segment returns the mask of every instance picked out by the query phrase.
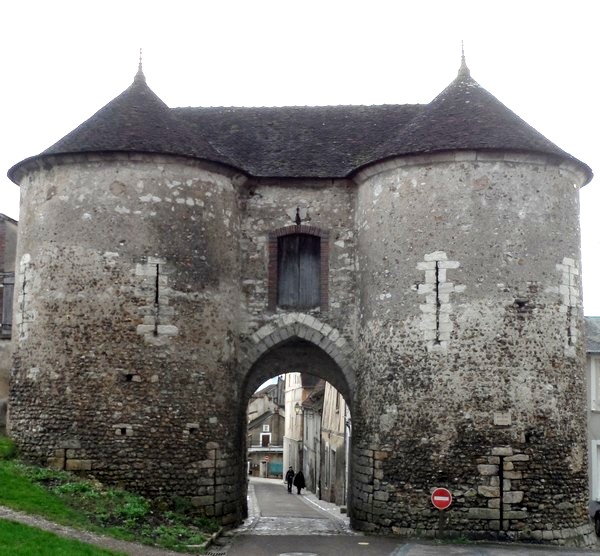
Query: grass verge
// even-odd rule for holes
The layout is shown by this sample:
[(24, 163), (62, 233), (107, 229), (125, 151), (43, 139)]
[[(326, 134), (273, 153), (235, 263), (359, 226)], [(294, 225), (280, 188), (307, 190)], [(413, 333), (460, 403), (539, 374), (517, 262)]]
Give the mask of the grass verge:
[(106, 487), (94, 479), (83, 479), (67, 472), (25, 465), (14, 458), (14, 448), (8, 439), (0, 436), (0, 504), (14, 509), (41, 516), (59, 523), (108, 535), (125, 540), (132, 540), (173, 550), (199, 552), (195, 547), (202, 544), (219, 527), (215, 521), (199, 516), (187, 499), (171, 498), (151, 500), (124, 490)]
[(123, 554), (98, 548), (94, 546), (74, 540), (63, 538), (51, 533), (22, 524), (0, 519), (0, 555), (21, 556), (72, 556), (76, 554), (80, 556), (114, 556)]

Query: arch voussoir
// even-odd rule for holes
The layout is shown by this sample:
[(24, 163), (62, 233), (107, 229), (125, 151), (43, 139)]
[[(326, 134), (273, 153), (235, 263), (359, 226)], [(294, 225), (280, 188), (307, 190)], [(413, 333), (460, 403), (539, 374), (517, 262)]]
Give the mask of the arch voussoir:
[(353, 391), (355, 386), (354, 373), (352, 368), (348, 342), (337, 329), (311, 315), (303, 313), (286, 313), (265, 324), (251, 335), (245, 343), (248, 347), (241, 351), (245, 354), (240, 360), (241, 370), (245, 376), (249, 373), (258, 360), (280, 344), (295, 338), (309, 342), (327, 354), (341, 370), (348, 385), (349, 390)]

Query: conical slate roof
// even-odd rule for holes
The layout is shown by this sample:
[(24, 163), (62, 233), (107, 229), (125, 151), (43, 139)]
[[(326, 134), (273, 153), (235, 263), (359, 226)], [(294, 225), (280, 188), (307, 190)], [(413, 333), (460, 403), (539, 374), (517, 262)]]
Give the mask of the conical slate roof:
[[(575, 163), (586, 173), (588, 182), (593, 176), (590, 168), (555, 145), (517, 116), (474, 80), (463, 61), (458, 77), (428, 105), (345, 106), (245, 108), (168, 108), (149, 87), (140, 69), (132, 85), (89, 119), (39, 156), (92, 152), (139, 152), (181, 155), (226, 164), (256, 177), (300, 178), (338, 178), (347, 177), (366, 165), (388, 158), (407, 155), (462, 150), (494, 150), (543, 154)], [(19, 170), (31, 159), (26, 159), (9, 170), (9, 176), (16, 181)]]
[(141, 152), (184, 155), (228, 164), (232, 164), (229, 159), (219, 154), (204, 137), (195, 132), (170, 109), (148, 86), (140, 68), (131, 86), (58, 142), (43, 152), (42, 155), (90, 152)]
[[(456, 150), (505, 150), (545, 154), (575, 161), (581, 163), (547, 139), (513, 112), (477, 83), (472, 77), (463, 59), (463, 63), (455, 80), (431, 102), (406, 126), (398, 130), (394, 136), (380, 146), (375, 152), (376, 159), (408, 154), (429, 153)], [(591, 174), (590, 169), (584, 165), (587, 172)]]

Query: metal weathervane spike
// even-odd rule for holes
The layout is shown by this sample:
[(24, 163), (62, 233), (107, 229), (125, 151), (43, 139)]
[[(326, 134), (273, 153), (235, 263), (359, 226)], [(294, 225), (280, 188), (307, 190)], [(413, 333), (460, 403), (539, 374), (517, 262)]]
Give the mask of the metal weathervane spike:
[(142, 66), (142, 48), (140, 48), (139, 55), (139, 60), (138, 69), (137, 73), (135, 77), (135, 81), (140, 81), (145, 82), (145, 77), (143, 73)]
[(466, 77), (470, 76), (470, 71), (466, 64), (466, 61), (464, 49), (464, 41), (461, 41), (461, 65), (458, 74), (460, 76)]

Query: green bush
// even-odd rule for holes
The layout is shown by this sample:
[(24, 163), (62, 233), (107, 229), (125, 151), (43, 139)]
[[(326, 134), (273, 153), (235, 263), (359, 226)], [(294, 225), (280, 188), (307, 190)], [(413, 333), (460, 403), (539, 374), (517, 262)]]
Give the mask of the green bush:
[(94, 497), (98, 495), (97, 491), (91, 483), (82, 481), (77, 481), (75, 482), (68, 482), (60, 485), (54, 488), (55, 491), (62, 494), (77, 494), (90, 496)]
[(120, 517), (126, 520), (137, 520), (147, 515), (149, 511), (149, 503), (142, 497), (127, 493), (125, 497), (124, 504), (115, 509), (115, 514)]
[(193, 532), (187, 527), (178, 525), (170, 526), (161, 525), (154, 529), (154, 533), (157, 544), (163, 547), (171, 549), (184, 549), (190, 545), (199, 545), (206, 541), (206, 537), (201, 532)]
[(45, 484), (50, 483), (55, 483), (59, 484), (70, 481), (72, 479), (72, 475), (65, 471), (62, 471), (49, 468), (45, 468), (22, 465), (20, 468), (23, 475), (26, 476), (33, 481)]
[(213, 533), (219, 531), (220, 525), (215, 519), (207, 517), (200, 516), (194, 518), (192, 522), (195, 526), (204, 531)]
[(9, 438), (4, 436), (0, 436), (0, 460), (7, 460), (11, 459), (15, 457), (17, 452), (16, 447), (13, 441)]

